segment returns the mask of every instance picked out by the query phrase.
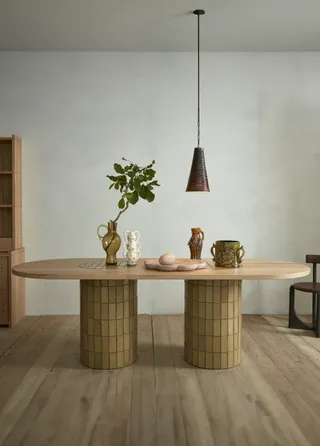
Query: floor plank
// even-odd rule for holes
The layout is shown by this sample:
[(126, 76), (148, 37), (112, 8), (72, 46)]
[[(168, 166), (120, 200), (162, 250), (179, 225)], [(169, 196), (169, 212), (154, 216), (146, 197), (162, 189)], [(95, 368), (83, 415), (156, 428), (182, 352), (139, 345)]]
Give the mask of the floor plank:
[(166, 318), (169, 331), (169, 338), (172, 350), (173, 360), (178, 382), (178, 391), (182, 415), (189, 446), (199, 446), (214, 445), (210, 423), (206, 409), (205, 403), (200, 391), (199, 384), (197, 377), (197, 369), (185, 363), (184, 358), (183, 345), (184, 341), (183, 326), (183, 318), (180, 316), (171, 316)]
[(156, 315), (152, 317), (153, 324), (155, 373), (156, 383), (155, 389), (156, 407), (156, 432), (157, 446), (168, 445), (185, 446), (187, 443), (185, 427), (180, 404), (177, 375), (176, 374), (173, 355), (165, 316)]
[[(43, 340), (38, 339), (38, 343), (44, 346), (39, 355), (33, 358), (33, 362), (23, 377), (23, 378), (2, 408), (0, 416), (0, 443), (9, 444), (26, 444), (14, 438), (13, 443), (10, 435), (15, 424), (18, 429), (13, 431), (13, 438), (18, 434), (24, 436), (29, 432), (31, 426), (30, 414), (33, 414), (33, 408), (32, 403), (37, 392), (45, 380), (47, 376), (51, 373), (51, 369), (58, 358), (66, 340), (79, 322), (77, 317), (59, 317), (57, 321), (61, 321), (61, 325), (51, 324), (47, 324), (47, 328), (46, 332), (37, 330), (35, 334), (39, 337), (40, 335), (48, 337), (44, 344)], [(51, 400), (54, 394), (52, 386), (49, 386), (50, 392), (48, 396)], [(28, 421), (27, 426), (23, 418), (24, 411), (28, 417)], [(36, 428), (36, 437), (34, 441), (40, 441), (39, 436), (39, 432)], [(20, 419), (22, 419), (22, 423), (27, 430), (19, 428)], [(44, 318), (46, 324), (49, 318)], [(33, 336), (29, 337), (33, 342)], [(7, 436), (8, 440), (4, 442)]]
[(250, 336), (250, 332), (244, 328), (242, 339), (243, 354), (247, 355), (253, 367), (258, 368), (259, 372), (270, 386), (276, 394), (276, 399), (279, 399), (287, 409), (294, 421), (300, 428), (304, 436), (310, 444), (314, 445), (318, 444), (319, 438), (319, 431), (320, 419), (318, 414), (311, 409), (311, 408), (299, 393), (293, 386), (288, 379), (278, 368), (273, 362), (271, 358), (262, 350), (257, 342)]
[(62, 316), (28, 319), (14, 332), (0, 330), (0, 446), (98, 446), (102, 444), (122, 446), (272, 446), (318, 446), (320, 442), (320, 342), (311, 332), (287, 329), (287, 317), (250, 315), (243, 317), (242, 357), (240, 366), (230, 370), (216, 371), (197, 369), (185, 363), (183, 351), (183, 316), (159, 316), (141, 315), (138, 321), (138, 360), (134, 365), (114, 371), (91, 370), (79, 364), (79, 317)]
[(141, 315), (138, 319), (138, 330), (139, 336), (138, 355), (138, 359), (134, 366), (133, 372), (132, 395), (132, 399), (130, 425), (130, 446), (156, 446), (156, 410), (155, 387), (156, 383), (155, 376), (152, 319), (150, 315)]
[(30, 316), (24, 318), (17, 323), (14, 327), (10, 328), (0, 327), (0, 357), (24, 334), (39, 320), (40, 316)]
[[(273, 362), (289, 381), (296, 390), (301, 394), (303, 398), (308, 400), (308, 404), (316, 411), (320, 403), (320, 392), (315, 392), (314, 388), (320, 388), (320, 375), (319, 370), (315, 363), (299, 349), (286, 338), (286, 334), (277, 330), (278, 329), (268, 324), (264, 325), (253, 324), (250, 329), (250, 334), (254, 340), (258, 343), (261, 349), (270, 357)], [(291, 330), (292, 334), (295, 331)]]
[[(315, 337), (315, 332), (312, 330), (307, 330), (297, 329), (293, 330), (288, 328), (288, 317), (284, 316), (263, 316), (263, 319), (270, 325), (276, 327), (276, 331), (280, 332), (285, 334), (288, 340), (306, 353), (310, 359), (318, 365), (319, 365), (318, 359), (320, 356), (320, 345), (319, 339)], [(311, 323), (310, 317), (304, 317), (306, 316), (300, 318), (305, 322)], [(312, 348), (308, 348), (310, 344)], [(319, 354), (316, 354), (315, 350), (319, 353)], [(307, 352), (311, 353), (309, 356)]]
[[(59, 317), (50, 316), (40, 318), (28, 331), (15, 342), (12, 345), (0, 358), (0, 410), (2, 410), (6, 401), (13, 393), (23, 380), (28, 371), (33, 365), (36, 360), (46, 348), (52, 337), (66, 322), (66, 316)], [(45, 369), (47, 366), (47, 362), (43, 362), (38, 366)]]

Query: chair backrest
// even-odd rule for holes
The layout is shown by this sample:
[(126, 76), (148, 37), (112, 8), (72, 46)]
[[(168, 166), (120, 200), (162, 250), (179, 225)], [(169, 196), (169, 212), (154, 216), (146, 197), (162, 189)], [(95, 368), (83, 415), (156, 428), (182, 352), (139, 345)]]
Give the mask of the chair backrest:
[(312, 263), (313, 265), (313, 281), (314, 283), (317, 282), (317, 264), (320, 264), (320, 255), (312, 255), (308, 254), (307, 256), (306, 254), (306, 263)]

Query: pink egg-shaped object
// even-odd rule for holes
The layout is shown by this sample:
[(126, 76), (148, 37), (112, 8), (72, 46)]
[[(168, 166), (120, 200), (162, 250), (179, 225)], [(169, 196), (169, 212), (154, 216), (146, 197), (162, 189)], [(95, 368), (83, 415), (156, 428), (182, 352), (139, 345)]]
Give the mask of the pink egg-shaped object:
[(159, 257), (159, 263), (162, 265), (171, 265), (175, 263), (176, 259), (176, 257), (171, 253), (165, 253)]

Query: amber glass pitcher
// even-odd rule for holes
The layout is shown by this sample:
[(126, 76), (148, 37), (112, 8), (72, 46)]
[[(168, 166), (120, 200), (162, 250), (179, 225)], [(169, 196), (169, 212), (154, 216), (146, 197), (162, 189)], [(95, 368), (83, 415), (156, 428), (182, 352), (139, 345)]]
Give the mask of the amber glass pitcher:
[[(108, 226), (101, 224), (97, 229), (97, 233), (99, 238), (102, 242), (102, 246), (106, 253), (106, 262), (105, 260), (106, 265), (117, 265), (117, 259), (116, 255), (121, 245), (121, 239), (119, 235), (116, 231), (117, 231), (117, 223), (111, 220), (108, 222)], [(107, 231), (104, 236), (100, 234), (100, 228), (105, 227)]]

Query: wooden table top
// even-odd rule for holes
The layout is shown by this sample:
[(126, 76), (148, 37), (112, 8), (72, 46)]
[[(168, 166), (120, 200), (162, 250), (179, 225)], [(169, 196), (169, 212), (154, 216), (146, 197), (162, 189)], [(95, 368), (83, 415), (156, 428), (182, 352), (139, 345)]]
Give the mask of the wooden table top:
[(71, 258), (69, 259), (58, 259), (44, 260), (29, 262), (14, 266), (12, 269), (13, 274), (23, 277), (41, 279), (74, 280), (187, 280), (267, 280), (290, 279), (306, 276), (310, 273), (310, 268), (306, 265), (289, 262), (265, 260), (257, 260), (247, 259), (243, 261), (243, 265), (239, 268), (232, 269), (228, 268), (216, 268), (210, 259), (203, 259), (209, 263), (206, 269), (189, 272), (181, 271), (169, 272), (165, 272), (153, 270), (147, 270), (144, 266), (145, 259), (140, 259), (135, 267), (126, 267), (125, 262), (121, 262), (119, 267), (114, 266), (104, 267), (104, 259), (86, 258)]

